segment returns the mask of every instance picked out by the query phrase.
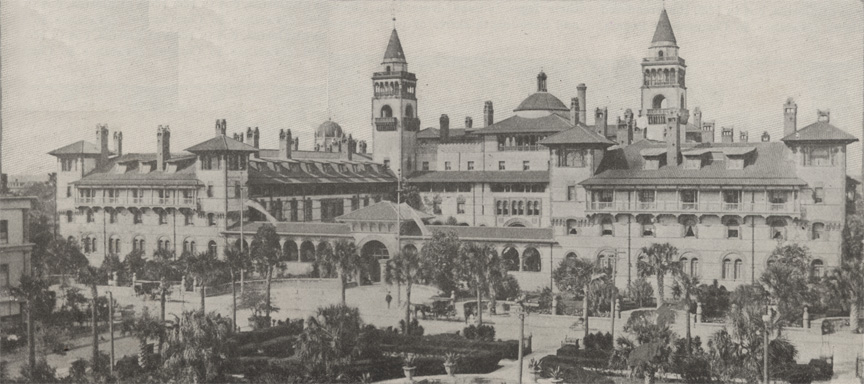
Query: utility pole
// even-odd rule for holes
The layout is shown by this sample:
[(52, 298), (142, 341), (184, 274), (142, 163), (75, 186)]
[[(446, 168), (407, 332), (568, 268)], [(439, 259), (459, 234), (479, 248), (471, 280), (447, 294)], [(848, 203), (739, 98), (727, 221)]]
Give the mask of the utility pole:
[(524, 327), (526, 312), (525, 314), (524, 301), (524, 297), (519, 300), (518, 304), (520, 324), (520, 333), (518, 347), (518, 358), (519, 362), (518, 377), (518, 383), (522, 384), (523, 380), (523, 362), (524, 358), (523, 354), (524, 332)]
[[(109, 317), (108, 321), (109, 323), (110, 345), (110, 372), (113, 376), (114, 372), (115, 360), (114, 331), (114, 318), (113, 299), (113, 295), (111, 290), (109, 288), (108, 292), (108, 303)], [(164, 327), (164, 323), (159, 325)]]

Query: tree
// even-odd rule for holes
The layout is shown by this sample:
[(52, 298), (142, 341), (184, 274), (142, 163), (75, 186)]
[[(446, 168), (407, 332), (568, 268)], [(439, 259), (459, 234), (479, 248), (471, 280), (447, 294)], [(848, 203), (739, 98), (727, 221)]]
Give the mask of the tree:
[(123, 267), (125, 271), (127, 278), (131, 279), (134, 274), (139, 278), (143, 277), (145, 274), (145, 270), (147, 262), (144, 259), (144, 252), (141, 250), (133, 250), (125, 256), (123, 262)]
[(266, 275), (266, 309), (265, 316), (269, 325), (270, 320), (271, 290), (272, 277), (274, 268), (282, 262), (287, 261), (287, 257), (282, 251), (279, 241), (279, 236), (275, 228), (272, 224), (265, 224), (258, 228), (250, 247), (250, 251), (251, 259), (259, 273)]
[(331, 374), (336, 366), (349, 362), (352, 358), (361, 354), (361, 348), (365, 347), (361, 341), (362, 323), (358, 309), (341, 305), (332, 305), (327, 307), (319, 307), (316, 316), (310, 316), (306, 321), (306, 327), (298, 338), (298, 349), (297, 353), (304, 365), (310, 368), (311, 373), (316, 374), (324, 373)]
[[(402, 186), (401, 197), (399, 200), (412, 208), (416, 210), (423, 211), (423, 200), (416, 185), (408, 183), (403, 183)], [(390, 197), (390, 201), (397, 202), (397, 196), (395, 192)]]
[(648, 283), (644, 277), (640, 277), (632, 282), (629, 287), (629, 291), (630, 299), (636, 302), (639, 308), (643, 307), (643, 304), (652, 298), (653, 298), (654, 294), (653, 287)]
[(679, 269), (672, 272), (675, 280), (681, 288), (683, 295), (684, 302), (686, 306), (686, 315), (687, 319), (686, 324), (686, 349), (689, 356), (692, 352), (691, 323), (691, 306), (693, 302), (693, 297), (699, 288), (700, 282), (698, 276), (690, 276)]
[(553, 279), (560, 290), (571, 294), (578, 297), (580, 290), (583, 297), (583, 307), (584, 337), (587, 337), (589, 333), (589, 316), (588, 309), (589, 307), (590, 285), (601, 283), (605, 277), (605, 273), (600, 272), (600, 268), (593, 263), (583, 259), (571, 258), (566, 258), (553, 273)]
[(101, 271), (104, 275), (109, 276), (109, 279), (113, 279), (113, 274), (117, 272), (118, 284), (126, 280), (125, 271), (121, 262), (118, 255), (111, 253), (113, 254), (106, 254), (100, 267)]
[(237, 304), (236, 281), (237, 274), (251, 266), (248, 250), (245, 249), (242, 251), (236, 247), (226, 247), (224, 252), (225, 260), (225, 265), (230, 269), (232, 288), (232, 319), (235, 330), (237, 326)]
[[(669, 361), (672, 354), (672, 345), (676, 338), (669, 325), (674, 321), (674, 314), (667, 306), (650, 312), (642, 311), (632, 313), (624, 327), (625, 332), (636, 335), (636, 339), (639, 345), (632, 348), (628, 355), (627, 362), (633, 371), (642, 373), (646, 384), (653, 383), (658, 372), (669, 368)], [(619, 341), (619, 345), (627, 345)]]
[(641, 249), (645, 257), (646, 261), (640, 261), (638, 265), (638, 272), (640, 277), (655, 276), (657, 285), (657, 306), (658, 308), (665, 303), (664, 290), (664, 278), (667, 273), (679, 268), (677, 261), (673, 261), (677, 258), (678, 252), (677, 248), (668, 243), (661, 244), (655, 243)]
[(364, 264), (363, 264), (354, 242), (350, 242), (345, 240), (340, 240), (335, 243), (333, 252), (325, 253), (324, 258), (320, 261), (328, 269), (337, 273), (340, 282), (341, 294), (341, 301), (342, 305), (346, 305), (346, 288), (348, 276), (353, 275), (360, 271)]
[(60, 238), (51, 242), (45, 254), (45, 261), (47, 268), (48, 274), (59, 274), (62, 278), (61, 284), (65, 284), (65, 276), (70, 272), (74, 274), (83, 266), (89, 265), (89, 262), (84, 254), (80, 250), (78, 243), (74, 239), (70, 241)]
[(77, 272), (77, 277), (76, 279), (79, 283), (90, 287), (92, 300), (91, 305), (92, 344), (92, 366), (98, 367), (99, 352), (98, 347), (99, 343), (97, 326), (98, 320), (97, 309), (98, 305), (97, 301), (98, 295), (97, 285), (103, 284), (107, 279), (98, 268), (88, 265), (80, 267)]
[(462, 279), (468, 283), (469, 288), (473, 289), (476, 293), (477, 305), (478, 325), (482, 325), (482, 296), (485, 294), (490, 296), (490, 299), (494, 299), (494, 294), (489, 290), (496, 285), (500, 285), (507, 273), (506, 268), (503, 261), (493, 247), (487, 244), (480, 245), (473, 242), (467, 242), (462, 244), (459, 253), (457, 265), (457, 273)]
[(842, 260), (839, 267), (831, 271), (825, 279), (825, 286), (828, 291), (848, 304), (850, 328), (854, 332), (858, 332), (859, 326), (858, 316), (861, 302), (864, 297), (864, 262), (861, 258), (847, 257)]
[(454, 231), (443, 231), (437, 230), (433, 232), (432, 237), (424, 246), (421, 251), (422, 258), (430, 265), (434, 267), (429, 272), (430, 281), (439, 289), (446, 293), (450, 293), (458, 288), (456, 273), (456, 264), (459, 257), (462, 244), (457, 235)]
[(214, 278), (220, 266), (220, 262), (217, 258), (215, 254), (208, 252), (203, 252), (195, 254), (190, 253), (184, 256), (181, 261), (185, 268), (186, 273), (188, 276), (198, 280), (200, 284), (200, 290), (201, 312), (205, 314), (205, 307), (206, 287)]
[[(134, 251), (128, 255), (126, 260), (127, 268), (131, 271), (139, 271), (145, 279), (153, 281), (160, 281), (159, 287), (160, 303), (160, 320), (164, 325), (166, 317), (166, 299), (169, 289), (168, 280), (175, 280), (182, 279), (182, 271), (183, 267), (179, 262), (175, 260), (175, 252), (165, 249), (156, 251), (150, 260), (144, 261), (140, 258), (143, 252), (139, 251)], [(158, 353), (161, 355), (164, 342), (164, 335), (159, 334)]]
[(232, 327), (229, 321), (214, 313), (206, 314), (202, 311), (187, 311), (174, 321), (178, 325), (169, 335), (164, 361), (161, 371), (166, 381), (203, 383), (208, 382), (226, 382), (222, 375), (224, 364), (232, 355), (232, 351), (229, 336)]
[(423, 276), (425, 267), (423, 259), (416, 251), (407, 249), (396, 254), (388, 261), (385, 271), (385, 281), (389, 283), (396, 282), (400, 284), (405, 284), (406, 288), (405, 325), (405, 334), (410, 334), (411, 292), (413, 284)]
[(148, 339), (157, 338), (161, 341), (163, 339), (164, 327), (164, 322), (160, 322), (158, 319), (151, 317), (146, 307), (144, 307), (143, 311), (139, 317), (135, 319), (135, 323), (134, 332), (139, 341), (139, 351), (138, 360), (139, 366), (143, 369), (148, 369), (147, 358), (148, 358), (147, 349), (147, 343)]
[(54, 293), (50, 291), (50, 285), (46, 281), (31, 275), (22, 275), (18, 286), (12, 288), (11, 292), (13, 297), (18, 301), (23, 301), (25, 304), (25, 311), (27, 330), (28, 356), (28, 366), (32, 375), (36, 368), (35, 339), (35, 322), (44, 320), (51, 312), (55, 304)]
[(811, 280), (810, 267), (811, 260), (808, 248), (793, 244), (782, 246), (778, 246), (769, 257), (769, 265), (759, 278), (758, 283), (778, 307), (778, 311), (782, 320), (787, 324), (800, 321), (804, 306), (812, 306), (820, 301), (815, 289), (815, 281)]

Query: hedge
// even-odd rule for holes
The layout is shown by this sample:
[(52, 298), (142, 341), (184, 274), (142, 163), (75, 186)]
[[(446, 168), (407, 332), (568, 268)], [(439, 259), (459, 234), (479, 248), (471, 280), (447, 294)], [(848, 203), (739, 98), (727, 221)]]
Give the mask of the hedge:
[(603, 369), (609, 368), (610, 351), (594, 350), (574, 349), (573, 346), (566, 345), (556, 351), (557, 356), (553, 356), (559, 361), (566, 361), (575, 365)]
[[(456, 334), (442, 334), (423, 336), (409, 336), (378, 330), (374, 336), (380, 344), (381, 350), (385, 352), (428, 354), (435, 354), (442, 350), (446, 353), (449, 349), (454, 350), (458, 349), (465, 350), (480, 350), (496, 352), (500, 358), (513, 360), (518, 359), (518, 340), (496, 341), (469, 340)], [(531, 349), (526, 346), (523, 350), (525, 354), (531, 354)]]
[(280, 337), (286, 336), (299, 335), (303, 331), (301, 319), (288, 324), (280, 325), (267, 328), (264, 328), (251, 331), (236, 333), (232, 335), (231, 339), (239, 346), (252, 343), (260, 343)]
[(282, 336), (259, 343), (251, 343), (242, 345), (237, 347), (236, 351), (239, 356), (251, 356), (260, 355), (270, 357), (280, 358), (293, 356), (294, 352), (294, 346), (296, 342), (296, 336)]
[[(549, 372), (559, 367), (563, 371), (565, 382), (569, 383), (590, 384), (613, 384), (616, 382), (605, 376), (583, 369), (581, 362), (570, 358), (564, 358), (552, 355), (548, 355), (540, 359), (541, 373), (542, 377), (549, 377)], [(589, 351), (592, 352), (600, 352), (598, 351)]]

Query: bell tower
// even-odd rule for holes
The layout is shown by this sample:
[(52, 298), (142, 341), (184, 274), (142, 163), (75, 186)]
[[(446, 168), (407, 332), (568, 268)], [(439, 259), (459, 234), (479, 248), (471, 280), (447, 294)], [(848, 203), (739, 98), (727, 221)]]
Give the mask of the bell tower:
[(685, 60), (678, 55), (679, 48), (665, 7), (661, 13), (648, 53), (641, 63), (643, 77), (642, 94), (642, 108), (641, 115), (648, 117), (648, 138), (662, 140), (667, 113), (671, 111), (678, 115), (680, 124), (686, 125), (690, 114), (687, 108), (686, 68)]
[(415, 150), (416, 136), (420, 123), (417, 117), (416, 80), (415, 74), (408, 72), (406, 59), (395, 27), (391, 34), (383, 60), (378, 70), (372, 77), (374, 94), (372, 101), (372, 110), (371, 123), (373, 131), (373, 158), (375, 162), (388, 165), (397, 176), (401, 170), (403, 177), (414, 171), (415, 166), (412, 162)]

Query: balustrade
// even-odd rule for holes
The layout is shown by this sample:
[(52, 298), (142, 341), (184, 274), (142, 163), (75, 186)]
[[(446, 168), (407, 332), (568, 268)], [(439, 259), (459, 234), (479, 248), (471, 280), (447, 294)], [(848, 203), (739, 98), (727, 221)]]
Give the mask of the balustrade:
[(672, 213), (679, 212), (720, 213), (763, 213), (770, 214), (774, 213), (795, 214), (799, 213), (797, 202), (772, 203), (767, 202), (755, 203), (698, 202), (665, 201), (645, 202), (616, 201), (610, 202), (596, 202), (588, 202), (588, 211), (599, 212), (605, 211), (610, 212), (621, 212), (626, 211), (651, 213), (656, 212), (668, 212)]

